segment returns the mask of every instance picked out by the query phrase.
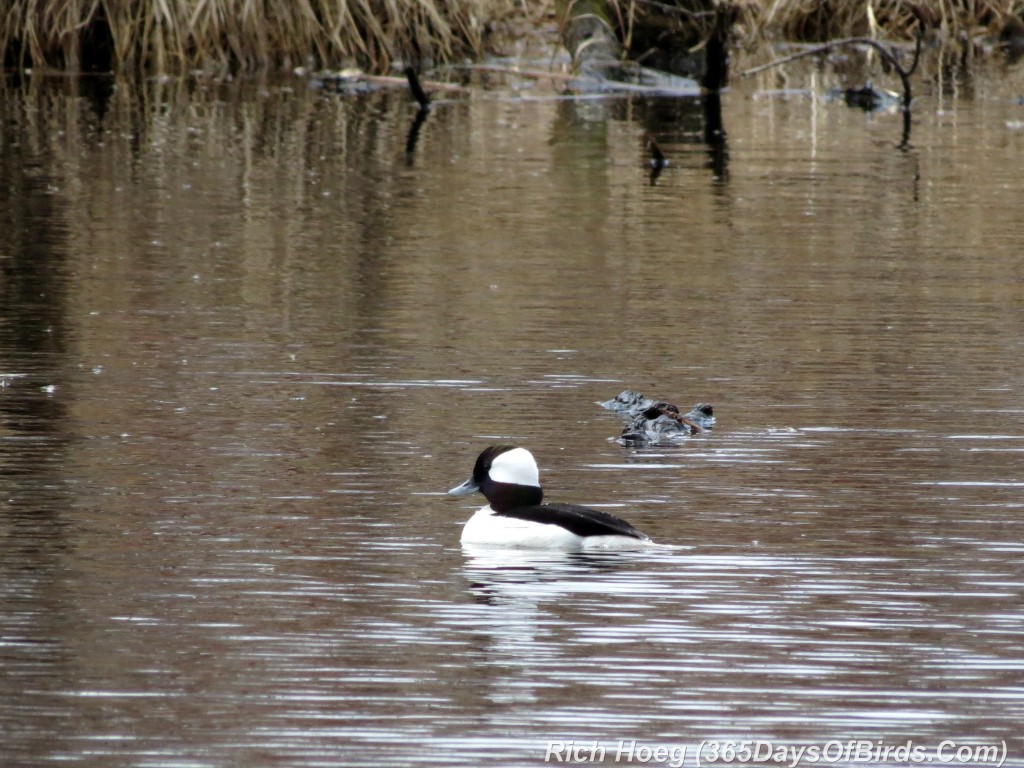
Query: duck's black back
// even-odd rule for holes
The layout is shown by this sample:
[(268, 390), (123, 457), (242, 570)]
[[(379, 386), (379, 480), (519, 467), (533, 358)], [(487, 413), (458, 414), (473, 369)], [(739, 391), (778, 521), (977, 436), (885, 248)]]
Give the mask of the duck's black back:
[(612, 535), (625, 536), (642, 540), (648, 540), (647, 536), (640, 532), (627, 522), (609, 513), (580, 506), (567, 504), (545, 504), (539, 505), (518, 507), (497, 513), (498, 515), (540, 523), (558, 525), (581, 537)]

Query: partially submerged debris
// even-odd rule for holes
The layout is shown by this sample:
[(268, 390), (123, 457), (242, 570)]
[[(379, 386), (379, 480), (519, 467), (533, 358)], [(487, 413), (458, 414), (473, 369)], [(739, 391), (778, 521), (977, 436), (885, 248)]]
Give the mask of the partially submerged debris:
[(898, 92), (877, 88), (870, 80), (864, 85), (859, 87), (833, 88), (826, 95), (827, 100), (844, 102), (847, 106), (869, 112), (874, 111), (893, 111), (899, 108), (902, 99)]
[(633, 390), (625, 390), (613, 399), (599, 403), (605, 409), (616, 411), (627, 421), (618, 442), (629, 445), (662, 445), (671, 444), (690, 436), (712, 430), (715, 421), (712, 404), (699, 403), (684, 415), (677, 406), (669, 402), (652, 400)]

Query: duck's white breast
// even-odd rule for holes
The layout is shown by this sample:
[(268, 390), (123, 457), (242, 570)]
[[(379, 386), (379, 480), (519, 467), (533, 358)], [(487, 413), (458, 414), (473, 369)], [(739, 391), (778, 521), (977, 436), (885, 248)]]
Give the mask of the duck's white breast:
[(460, 542), (467, 545), (554, 549), (570, 551), (595, 550), (633, 550), (655, 545), (649, 540), (617, 535), (579, 536), (558, 525), (541, 523), (495, 514), (488, 505), (476, 512), (464, 526)]

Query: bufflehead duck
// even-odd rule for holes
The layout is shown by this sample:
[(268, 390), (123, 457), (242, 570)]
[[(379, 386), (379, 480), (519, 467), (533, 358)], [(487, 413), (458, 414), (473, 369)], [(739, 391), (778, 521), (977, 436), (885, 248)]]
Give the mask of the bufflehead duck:
[(488, 504), (476, 512), (464, 526), (461, 539), (462, 544), (557, 549), (573, 551), (592, 549), (633, 549), (654, 543), (648, 537), (623, 520), (608, 513), (580, 506), (564, 504), (542, 504), (543, 494), (540, 484), (538, 467), (532, 454), (524, 448), (508, 445), (496, 445), (486, 449), (478, 456), (471, 479), (448, 491), (454, 496), (480, 491), (487, 498)]
[(712, 429), (715, 423), (712, 405), (698, 402), (687, 414), (682, 414), (677, 406), (668, 402), (652, 400), (633, 390), (625, 390), (611, 400), (600, 403), (603, 408), (620, 413), (628, 421), (618, 441), (633, 444), (654, 444), (677, 439)]

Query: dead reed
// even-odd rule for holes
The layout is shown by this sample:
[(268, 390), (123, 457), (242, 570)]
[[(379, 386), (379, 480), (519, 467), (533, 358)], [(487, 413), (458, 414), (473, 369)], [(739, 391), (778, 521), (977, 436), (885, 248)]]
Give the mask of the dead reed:
[(8, 0), (0, 5), (0, 50), (4, 66), (77, 71), (104, 70), (156, 73), (193, 71), (224, 72), (313, 65), (317, 67), (356, 64), (376, 71), (386, 68), (393, 60), (440, 61), (483, 54), (488, 25), (511, 14), (513, 0)]
[[(0, 4), (0, 63), (5, 67), (90, 71), (179, 73), (197, 70), (213, 74), (304, 66), (321, 67), (359, 66), (372, 71), (383, 71), (396, 60), (430, 63), (484, 55), (492, 27), (518, 17), (520, 26), (550, 17), (555, 0), (3, 0)], [(839, 37), (913, 38), (917, 15), (926, 17), (930, 34), (950, 40), (967, 39), (1024, 40), (1024, 0), (715, 0), (602, 0), (621, 24), (619, 34), (627, 40), (636, 33), (634, 19), (659, 9), (703, 9), (708, 12), (685, 11), (699, 27), (695, 39), (702, 40), (712, 8), (725, 3), (734, 10), (735, 36), (748, 50), (755, 40), (823, 41)]]
[(755, 6), (756, 23), (762, 29), (784, 39), (807, 42), (825, 41), (834, 38), (862, 36), (913, 40), (918, 16), (923, 17), (932, 33), (952, 40), (962, 35), (971, 36), (986, 33), (997, 36), (1008, 26), (1024, 18), (1024, 0), (872, 0), (759, 0), (746, 4)]

